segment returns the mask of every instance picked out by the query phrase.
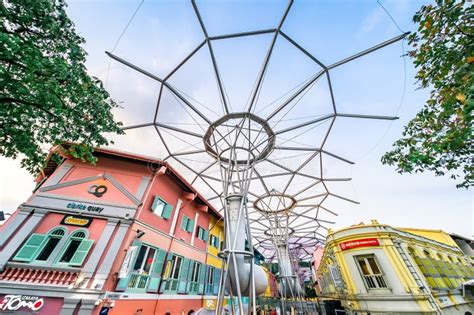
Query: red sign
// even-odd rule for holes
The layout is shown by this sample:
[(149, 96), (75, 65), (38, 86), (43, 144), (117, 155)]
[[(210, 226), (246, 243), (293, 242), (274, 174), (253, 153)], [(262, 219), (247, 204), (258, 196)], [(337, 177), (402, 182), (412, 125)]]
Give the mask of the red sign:
[(361, 239), (343, 242), (339, 244), (341, 249), (345, 250), (362, 247), (378, 246), (379, 244), (378, 239), (374, 238), (364, 238), (366, 239)]

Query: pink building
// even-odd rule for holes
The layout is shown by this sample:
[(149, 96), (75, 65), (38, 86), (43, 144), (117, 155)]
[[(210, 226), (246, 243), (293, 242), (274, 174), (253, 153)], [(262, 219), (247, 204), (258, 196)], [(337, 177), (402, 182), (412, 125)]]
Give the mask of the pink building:
[(318, 245), (316, 247), (311, 260), (311, 270), (313, 281), (316, 284), (315, 289), (317, 294), (320, 294), (321, 292), (320, 282), (318, 277), (317, 275), (317, 271), (321, 262), (321, 260), (323, 256), (324, 251), (324, 247)]
[(219, 277), (206, 277), (209, 268), (206, 264), (208, 240), (211, 217), (216, 221), (221, 217), (204, 198), (172, 168), (166, 162), (105, 149), (96, 149), (97, 165), (90, 165), (65, 155), (60, 165), (49, 159), (43, 174), (37, 179), (38, 185), (30, 198), (22, 204), (0, 229), (0, 311), (16, 311), (24, 313), (49, 314), (178, 314), (196, 311), (202, 307), (205, 288), (217, 281)]

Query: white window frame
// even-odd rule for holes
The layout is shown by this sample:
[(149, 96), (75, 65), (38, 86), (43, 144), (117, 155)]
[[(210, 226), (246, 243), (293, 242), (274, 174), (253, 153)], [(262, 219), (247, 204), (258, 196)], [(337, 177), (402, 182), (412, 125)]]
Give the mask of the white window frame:
[[(385, 274), (375, 254), (364, 254), (362, 255), (357, 255), (353, 256), (357, 267), (361, 276), (363, 282), (367, 290), (384, 290), (391, 289), (386, 279)], [(372, 269), (367, 259), (368, 258), (372, 258), (380, 271), (380, 274), (375, 274)], [(369, 269), (370, 275), (365, 275), (359, 263), (359, 259), (363, 259)], [(376, 287), (371, 287), (368, 282), (369, 277)], [(386, 286), (381, 286), (380, 283), (382, 283)]]

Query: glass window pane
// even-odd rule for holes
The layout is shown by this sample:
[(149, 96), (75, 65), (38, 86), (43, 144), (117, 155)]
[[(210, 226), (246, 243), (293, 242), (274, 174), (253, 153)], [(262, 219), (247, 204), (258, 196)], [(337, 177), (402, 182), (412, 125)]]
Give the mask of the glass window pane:
[(140, 269), (142, 265), (147, 248), (147, 246), (141, 246), (136, 260), (134, 266), (133, 270), (136, 271)]
[(359, 264), (364, 275), (370, 275), (370, 271), (369, 270), (366, 262), (364, 258), (357, 258), (357, 260)]
[(180, 257), (176, 257), (175, 265), (174, 267), (174, 271), (172, 277), (174, 279), (179, 279), (180, 268), (181, 266), (182, 258)]
[(154, 248), (150, 248), (148, 252), (146, 260), (145, 259), (145, 264), (143, 270), (148, 273), (150, 271), (153, 261), (155, 253), (155, 249)]
[(381, 274), (381, 273), (377, 264), (375, 260), (376, 259), (372, 257), (368, 257), (367, 260), (369, 264), (373, 274)]
[(81, 240), (72, 240), (69, 244), (67, 248), (59, 262), (62, 262), (69, 263), (71, 259), (75, 253), (81, 242)]
[(61, 238), (54, 238), (50, 237), (47, 242), (43, 248), (43, 249), (36, 259), (37, 260), (42, 261), (46, 261), (49, 257), (56, 246), (59, 243), (60, 239)]

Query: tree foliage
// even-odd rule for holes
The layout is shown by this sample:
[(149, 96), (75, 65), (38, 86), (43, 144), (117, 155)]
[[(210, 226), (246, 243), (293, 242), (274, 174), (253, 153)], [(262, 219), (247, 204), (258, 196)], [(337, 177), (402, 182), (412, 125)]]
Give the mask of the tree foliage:
[(120, 124), (114, 121), (111, 111), (117, 105), (109, 96), (99, 79), (90, 76), (85, 66), (86, 54), (81, 45), (86, 41), (75, 32), (74, 25), (65, 12), (66, 3), (62, 0), (3, 0), (0, 6), (1, 26), (0, 41), (1, 45), (0, 58), (0, 155), (13, 158), (22, 157), (21, 165), (34, 174), (43, 167), (48, 148), (66, 141), (78, 143), (65, 149), (67, 153), (94, 163), (93, 146), (108, 145), (105, 133), (120, 133)]
[(395, 165), (400, 173), (432, 171), (438, 176), (448, 174), (457, 181), (457, 187), (468, 187), (474, 184), (472, 148), (472, 110), (474, 106), (473, 94), (474, 90), (474, 44), (472, 19), (474, 12), (472, 4), (468, 1), (436, 0), (435, 4), (422, 6), (412, 20), (419, 25), (417, 32), (409, 34), (409, 42), (413, 48), (409, 53), (418, 71), (416, 77), (420, 87), (431, 89), (430, 96), (423, 108), (405, 127), (402, 138), (394, 143), (394, 149), (381, 157), (384, 164)]

